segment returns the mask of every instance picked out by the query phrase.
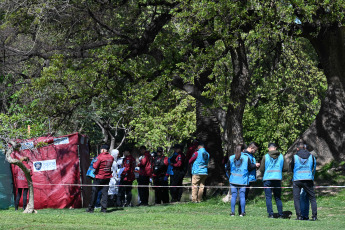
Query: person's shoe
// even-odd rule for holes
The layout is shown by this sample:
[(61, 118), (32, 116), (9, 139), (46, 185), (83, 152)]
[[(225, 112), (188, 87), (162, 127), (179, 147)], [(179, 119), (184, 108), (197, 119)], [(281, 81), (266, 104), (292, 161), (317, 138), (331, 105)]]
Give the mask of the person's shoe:
[(107, 213), (107, 210), (105, 209), (101, 209), (101, 211), (99, 212), (103, 213)]
[(94, 213), (94, 210), (88, 208), (87, 210), (86, 208), (86, 212), (90, 213)]
[(304, 219), (300, 216), (297, 216), (295, 220), (302, 220)]
[(274, 218), (274, 216), (270, 214), (269, 213), (268, 218)]
[(302, 217), (303, 220), (309, 220), (309, 217)]
[(309, 221), (317, 221), (318, 220), (316, 216), (312, 217)]
[(243, 217), (247, 214), (243, 213), (242, 213), (238, 216)]
[(102, 207), (100, 206), (95, 206), (95, 209), (100, 209)]
[(235, 213), (231, 212), (230, 215), (231, 216), (235, 216)]

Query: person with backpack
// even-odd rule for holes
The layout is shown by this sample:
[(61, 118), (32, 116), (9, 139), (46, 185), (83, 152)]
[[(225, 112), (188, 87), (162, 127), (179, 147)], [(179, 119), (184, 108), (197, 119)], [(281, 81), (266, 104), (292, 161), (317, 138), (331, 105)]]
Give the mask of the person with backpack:
[(204, 143), (200, 142), (199, 143), (197, 148), (197, 152), (194, 153), (190, 159), (188, 163), (192, 165), (192, 202), (198, 203), (201, 202), (202, 197), (204, 192), (204, 187), (208, 174), (208, 164), (210, 155), (209, 154), (205, 149)]
[(229, 178), (231, 194), (232, 194), (231, 201), (231, 211), (230, 216), (235, 216), (235, 206), (237, 197), (239, 192), (241, 211), (240, 215), (241, 217), (245, 216), (245, 205), (246, 201), (245, 197), (246, 189), (249, 183), (249, 179), (250, 171), (256, 168), (256, 164), (252, 163), (249, 157), (241, 152), (243, 145), (237, 145), (235, 149), (235, 155), (230, 156), (229, 160), (230, 168), (230, 178)]
[(127, 207), (131, 206), (132, 195), (131, 191), (133, 182), (135, 179), (134, 168), (135, 170), (135, 160), (133, 156), (131, 154), (129, 150), (125, 150), (123, 154), (124, 156), (122, 163), (123, 161), (123, 167), (120, 173), (120, 184), (118, 197), (117, 204), (119, 206), (123, 206)]
[(161, 202), (165, 203), (169, 203), (169, 199), (168, 180), (167, 172), (168, 164), (168, 159), (163, 153), (163, 148), (158, 146), (157, 150), (157, 154), (155, 158), (153, 160), (153, 175), (152, 173), (153, 180), (153, 184), (156, 186), (167, 186), (165, 187), (155, 187), (155, 204), (161, 204)]
[(283, 218), (283, 207), (281, 199), (281, 191), (282, 171), (288, 171), (288, 165), (284, 157), (277, 149), (277, 145), (274, 143), (268, 143), (268, 152), (262, 159), (259, 171), (263, 174), (263, 184), (265, 193), (268, 218), (274, 218), (272, 206), (272, 191), (274, 196), (278, 212), (278, 218)]
[(309, 220), (313, 221), (317, 220), (317, 206), (315, 194), (314, 189), (314, 177), (316, 169), (316, 159), (309, 151), (305, 149), (305, 146), (303, 142), (299, 142), (297, 145), (297, 153), (292, 157), (291, 164), (291, 170), (293, 173), (293, 190), (294, 204), (296, 212), (296, 216), (297, 216), (296, 220), (303, 220), (300, 203), (300, 197), (301, 189), (303, 188), (307, 195), (310, 201), (312, 212), (312, 218)]
[[(140, 198), (140, 202), (137, 206), (146, 206), (148, 205), (149, 195), (149, 188), (150, 178), (152, 174), (152, 157), (148, 150), (147, 152), (145, 145), (140, 147), (140, 152), (141, 156), (139, 158), (139, 162), (138, 166), (139, 168), (139, 172), (138, 185), (139, 185), (138, 189), (138, 193)], [(144, 186), (145, 187), (140, 187), (140, 186)]]
[(174, 155), (175, 157), (170, 158), (170, 165), (174, 167), (172, 169), (173, 173), (174, 174), (170, 176), (170, 186), (172, 186), (170, 190), (171, 198), (172, 196), (171, 202), (179, 202), (181, 199), (183, 191), (182, 184), (184, 176), (186, 171), (185, 162), (185, 156), (183, 152), (182, 151), (182, 147), (179, 143), (174, 146)]

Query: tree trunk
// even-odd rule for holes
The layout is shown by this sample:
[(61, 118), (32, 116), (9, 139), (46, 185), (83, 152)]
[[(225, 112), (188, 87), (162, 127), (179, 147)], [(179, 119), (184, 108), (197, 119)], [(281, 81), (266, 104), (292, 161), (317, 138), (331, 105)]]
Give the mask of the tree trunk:
[(6, 150), (6, 159), (10, 164), (14, 164), (21, 168), (23, 171), (27, 180), (29, 188), (29, 201), (26, 208), (23, 212), (24, 213), (37, 213), (36, 209), (35, 211), (34, 208), (34, 192), (32, 180), (30, 173), (30, 170), (26, 168), (26, 167), (20, 160), (14, 159), (11, 156), (13, 149), (19, 147), (19, 145), (13, 142), (10, 142), (11, 146)]
[(196, 135), (198, 139), (205, 143), (205, 147), (210, 154), (209, 167), (209, 173), (208, 178), (206, 182), (209, 185), (217, 185), (220, 183), (224, 182), (224, 170), (221, 168), (223, 156), (221, 136), (219, 123), (214, 115), (210, 113), (210, 112), (201, 102), (197, 101), (196, 104), (196, 120), (197, 122)]
[[(345, 27), (336, 27), (338, 28), (326, 29), (321, 29), (317, 37), (307, 37), (310, 41), (317, 52), (326, 77), (328, 85), (328, 89), (325, 97), (322, 101), (320, 111), (315, 120), (309, 128), (300, 138), (313, 148), (317, 155), (317, 159), (320, 164), (324, 164), (334, 160), (338, 161), (345, 160), (345, 91), (344, 93), (345, 85)], [(292, 154), (294, 148), (290, 148), (289, 154)]]

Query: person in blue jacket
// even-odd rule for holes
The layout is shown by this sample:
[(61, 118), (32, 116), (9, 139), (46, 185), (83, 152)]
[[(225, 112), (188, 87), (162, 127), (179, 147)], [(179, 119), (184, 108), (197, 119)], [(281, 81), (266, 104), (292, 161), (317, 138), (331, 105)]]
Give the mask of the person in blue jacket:
[(231, 211), (230, 216), (235, 216), (235, 206), (238, 193), (239, 193), (241, 210), (240, 216), (245, 216), (245, 205), (246, 201), (245, 198), (246, 188), (249, 183), (249, 172), (256, 168), (256, 164), (252, 163), (251, 162), (249, 157), (241, 152), (241, 149), (243, 149), (243, 145), (237, 145), (235, 151), (235, 155), (230, 156), (229, 160), (230, 166), (230, 177), (229, 179), (231, 192), (232, 196), (231, 201)]
[(285, 159), (283, 155), (277, 150), (277, 145), (274, 143), (268, 143), (268, 152), (263, 158), (261, 162), (260, 169), (259, 169), (263, 175), (263, 186), (266, 187), (264, 190), (265, 191), (266, 203), (268, 218), (274, 218), (272, 206), (272, 191), (274, 196), (278, 212), (278, 218), (283, 218), (283, 207), (281, 199), (281, 191), (282, 171), (288, 171), (288, 164)]
[(199, 149), (192, 156), (189, 161), (189, 164), (192, 164), (192, 186), (193, 184), (192, 191), (192, 202), (196, 202), (197, 203), (201, 202), (202, 197), (204, 192), (204, 185), (208, 175), (208, 165), (210, 154), (206, 151), (205, 146), (202, 142), (199, 142), (197, 149)]
[[(254, 142), (251, 142), (248, 146), (242, 153), (243, 154), (249, 157), (251, 164), (255, 164), (257, 166), (255, 167), (250, 169), (249, 174), (249, 183), (248, 187), (251, 187), (256, 180), (256, 169), (260, 167), (260, 163), (256, 163), (256, 160), (254, 156), (258, 149), (258, 144)], [(247, 187), (245, 194), (245, 199), (247, 200), (250, 189), (248, 188)], [(241, 206), (239, 206), (239, 214), (243, 213), (242, 209), (241, 211)]]
[(311, 206), (312, 212), (312, 217), (310, 220), (314, 221), (317, 220), (317, 206), (315, 194), (314, 189), (314, 177), (316, 169), (316, 160), (314, 156), (310, 152), (306, 150), (303, 142), (299, 142), (297, 145), (297, 153), (292, 157), (291, 166), (291, 170), (293, 173), (293, 190), (294, 204), (296, 212), (297, 220), (303, 220), (300, 203), (300, 199), (301, 189), (303, 188), (309, 198)]

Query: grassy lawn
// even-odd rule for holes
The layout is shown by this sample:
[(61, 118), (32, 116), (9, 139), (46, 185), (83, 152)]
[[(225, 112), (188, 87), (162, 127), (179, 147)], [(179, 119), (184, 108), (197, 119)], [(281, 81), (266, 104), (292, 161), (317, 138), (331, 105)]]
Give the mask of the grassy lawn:
[[(345, 191), (343, 188), (337, 195), (333, 196), (330, 195), (317, 198), (318, 208), (318, 215), (319, 221), (314, 222), (310, 221), (295, 221), (295, 213), (290, 220), (282, 219), (268, 219), (264, 199), (261, 198), (250, 201), (246, 207), (247, 216), (243, 217), (236, 216), (230, 218), (230, 204), (223, 203), (220, 198), (214, 198), (198, 204), (190, 203), (185, 203), (144, 207), (137, 207), (120, 209), (110, 208), (106, 214), (99, 213), (99, 209), (92, 214), (85, 213), (85, 209), (68, 210), (50, 209), (38, 210), (38, 214), (24, 214), (13, 209), (0, 211), (0, 228), (3, 229), (231, 229), (328, 229), (345, 229)], [(283, 200), (284, 210), (291, 210), (294, 214), (293, 201), (289, 200)]]

